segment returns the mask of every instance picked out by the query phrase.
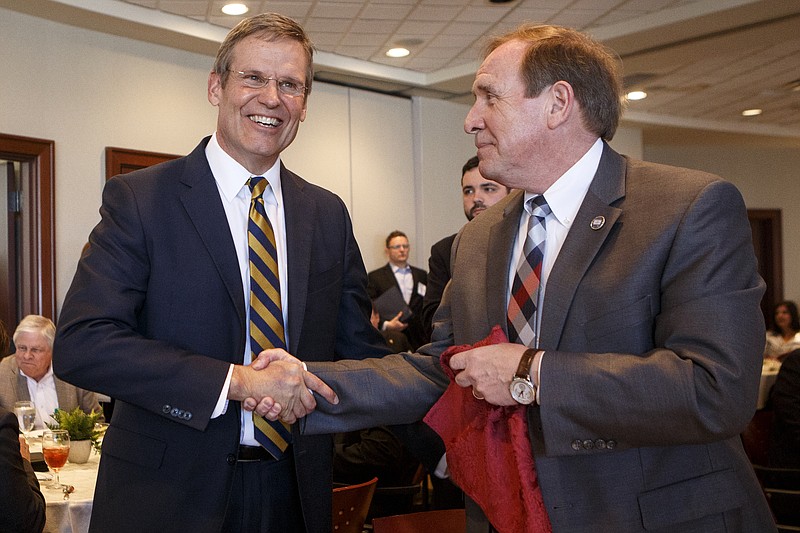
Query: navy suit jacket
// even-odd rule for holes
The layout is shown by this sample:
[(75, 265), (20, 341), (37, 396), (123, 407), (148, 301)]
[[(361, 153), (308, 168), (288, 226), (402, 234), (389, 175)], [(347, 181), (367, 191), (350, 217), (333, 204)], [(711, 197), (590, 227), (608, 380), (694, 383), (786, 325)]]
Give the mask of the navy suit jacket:
[[(231, 486), (240, 431), (240, 404), (232, 401), (223, 416), (210, 419), (231, 363), (242, 364), (247, 331), (245, 301), (237, 258), (219, 193), (205, 155), (206, 139), (187, 157), (110, 179), (104, 190), (100, 221), (92, 233), (63, 306), (54, 349), (54, 368), (59, 377), (84, 388), (103, 392), (118, 400), (104, 442), (91, 525), (93, 531), (220, 531)], [(366, 274), (345, 204), (336, 195), (309, 183), (282, 167), (281, 174), (287, 233), (289, 352), (304, 360), (329, 360), (389, 353), (381, 337), (369, 322), (370, 304), (366, 291)], [(293, 447), (303, 511), (308, 533), (328, 533), (331, 529), (331, 436), (301, 436), (295, 423)]]

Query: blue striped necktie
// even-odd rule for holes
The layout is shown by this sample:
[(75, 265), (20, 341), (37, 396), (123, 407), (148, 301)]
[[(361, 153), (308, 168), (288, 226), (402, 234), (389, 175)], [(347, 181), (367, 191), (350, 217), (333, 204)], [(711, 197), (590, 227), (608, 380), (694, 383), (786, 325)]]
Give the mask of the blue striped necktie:
[(545, 219), (551, 210), (544, 197), (540, 195), (530, 200), (532, 212), (528, 222), (528, 229), (512, 286), (508, 309), (508, 325), (509, 341), (518, 342), (529, 347), (537, 347), (536, 312), (543, 262), (546, 233)]
[[(249, 178), (248, 183), (252, 196), (249, 214), (248, 233), (250, 281), (250, 341), (252, 358), (255, 359), (261, 351), (270, 348), (279, 348), (286, 349), (281, 301), (280, 284), (275, 236), (266, 213), (263, 195), (269, 184), (265, 177), (258, 176)], [(281, 457), (291, 441), (291, 426), (280, 421), (271, 421), (253, 412), (254, 438), (276, 459)]]

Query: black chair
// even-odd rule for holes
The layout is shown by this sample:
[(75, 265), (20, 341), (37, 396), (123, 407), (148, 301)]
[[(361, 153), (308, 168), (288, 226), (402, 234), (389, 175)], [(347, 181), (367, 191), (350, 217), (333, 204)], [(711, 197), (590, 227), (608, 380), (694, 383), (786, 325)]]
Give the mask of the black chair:
[(428, 510), (429, 493), (428, 488), (428, 477), (426, 469), (420, 464), (412, 480), (408, 485), (394, 486), (377, 486), (369, 513), (369, 518), (380, 517)]

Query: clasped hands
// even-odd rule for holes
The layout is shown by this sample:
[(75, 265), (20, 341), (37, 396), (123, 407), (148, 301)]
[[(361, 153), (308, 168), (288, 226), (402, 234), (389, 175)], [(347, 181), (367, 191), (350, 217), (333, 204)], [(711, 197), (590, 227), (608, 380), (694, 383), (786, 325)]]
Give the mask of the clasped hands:
[(244, 410), (253, 411), (274, 421), (279, 419), (290, 424), (314, 411), (317, 404), (313, 393), (318, 394), (330, 403), (337, 404), (339, 400), (335, 392), (315, 375), (305, 370), (301, 361), (280, 348), (264, 350), (250, 365), (235, 365), (227, 398), (240, 401)]
[[(231, 386), (231, 398), (241, 400), (244, 409), (255, 412), (273, 421), (279, 419), (292, 424), (298, 419), (312, 412), (317, 407), (313, 393), (317, 393), (330, 403), (337, 404), (339, 400), (335, 392), (318, 377), (304, 369), (301, 361), (282, 349), (264, 350), (249, 366), (235, 366)], [(460, 387), (472, 387), (474, 394), (491, 404), (501, 406), (517, 405), (510, 394), (509, 386), (526, 347), (519, 344), (503, 343), (471, 349), (452, 355), (449, 366), (456, 372), (455, 381)]]

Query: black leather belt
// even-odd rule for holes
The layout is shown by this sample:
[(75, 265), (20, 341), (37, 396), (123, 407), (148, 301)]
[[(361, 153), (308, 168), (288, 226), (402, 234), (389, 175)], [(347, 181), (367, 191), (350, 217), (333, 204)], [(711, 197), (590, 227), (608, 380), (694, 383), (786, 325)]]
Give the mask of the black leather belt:
[(261, 446), (257, 446), (239, 445), (238, 452), (237, 461), (243, 462), (244, 461), (274, 461), (275, 459), (266, 449)]

